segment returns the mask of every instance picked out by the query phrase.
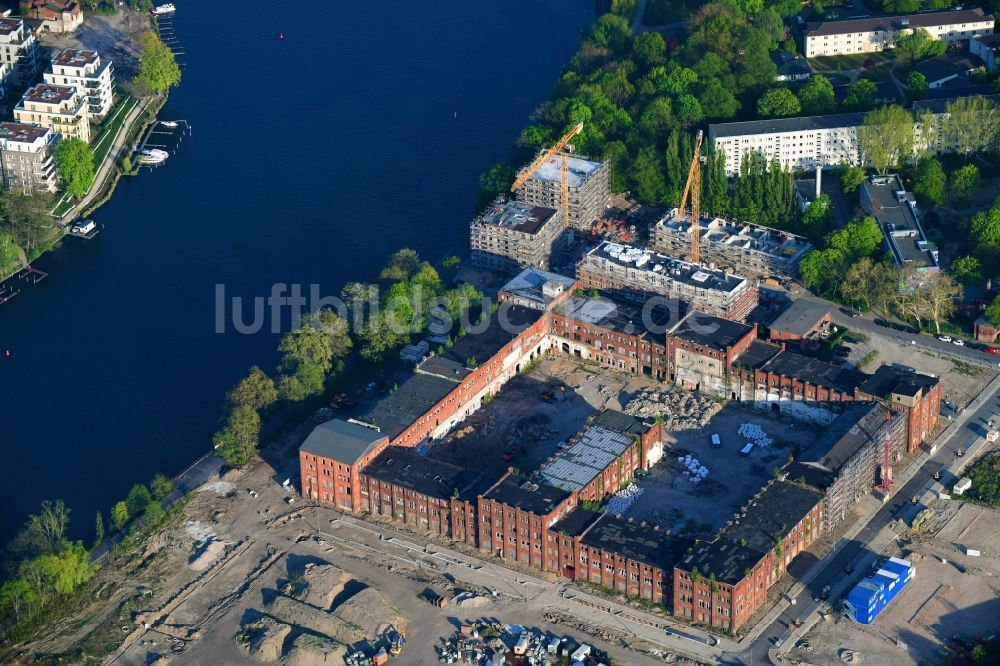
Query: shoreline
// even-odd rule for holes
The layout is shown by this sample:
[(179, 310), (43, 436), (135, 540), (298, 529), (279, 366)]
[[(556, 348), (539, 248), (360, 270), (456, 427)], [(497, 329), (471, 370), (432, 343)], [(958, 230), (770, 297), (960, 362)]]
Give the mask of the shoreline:
[[(169, 99), (169, 91), (148, 98), (134, 97), (116, 81), (115, 88), (119, 98), (123, 96), (133, 103), (126, 119), (111, 139), (111, 145), (102, 161), (95, 165), (95, 181), (84, 195), (62, 214), (55, 213), (67, 203), (60, 197), (50, 214), (62, 232), (60, 237), (53, 241), (51, 246), (32, 257), (25, 254), (21, 264), (15, 264), (7, 274), (0, 274), (0, 284), (10, 281), (34, 262), (56, 249), (70, 235), (69, 228), (74, 221), (88, 217), (111, 199), (122, 176), (135, 174), (123, 171), (121, 161), (124, 156), (131, 156), (137, 149), (144, 134), (156, 121), (157, 116)], [(78, 31), (104, 18), (104, 14), (91, 13), (86, 16)], [(159, 26), (155, 20), (150, 23), (150, 29), (159, 35)], [(60, 48), (49, 45), (53, 49)], [(124, 39), (124, 33), (119, 34)]]

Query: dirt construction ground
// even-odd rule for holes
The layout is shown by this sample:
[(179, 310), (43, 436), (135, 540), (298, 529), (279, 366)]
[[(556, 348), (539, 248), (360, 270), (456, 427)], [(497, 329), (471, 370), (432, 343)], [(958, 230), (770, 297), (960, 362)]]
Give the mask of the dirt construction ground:
[[(861, 652), (865, 663), (886, 664), (939, 664), (957, 656), (956, 651), (946, 645), (954, 634), (961, 633), (971, 638), (984, 637), (1000, 632), (1000, 512), (953, 501), (936, 503), (937, 519), (929, 531), (915, 532), (903, 526), (899, 541), (882, 554), (905, 557), (913, 562), (916, 572), (912, 581), (872, 625), (859, 625), (835, 612), (827, 621), (819, 623), (804, 637), (812, 650), (794, 649), (787, 656), (815, 664), (836, 663), (841, 650), (849, 648)], [(966, 555), (967, 547), (980, 550), (981, 556)]]

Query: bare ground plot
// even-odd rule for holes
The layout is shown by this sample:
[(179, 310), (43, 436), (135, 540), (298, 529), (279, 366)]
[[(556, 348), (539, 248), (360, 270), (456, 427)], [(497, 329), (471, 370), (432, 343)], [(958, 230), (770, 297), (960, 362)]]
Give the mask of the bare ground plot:
[[(749, 497), (762, 488), (773, 475), (774, 468), (783, 465), (796, 447), (804, 447), (815, 439), (816, 431), (811, 427), (731, 403), (711, 418), (707, 428), (669, 433), (665, 436), (666, 445), (674, 447), (662, 463), (657, 465), (648, 479), (638, 482), (644, 492), (625, 515), (659, 525), (663, 528), (686, 534), (711, 534), (718, 530)], [(744, 423), (756, 423), (775, 441), (771, 446), (761, 449), (756, 448), (747, 457), (738, 454), (747, 440), (737, 432)], [(709, 470), (708, 476), (696, 486), (684, 472), (685, 468), (677, 462), (677, 455), (692, 454)], [(719, 434), (722, 446), (716, 449), (711, 446), (711, 434)]]
[[(949, 357), (941, 357), (929, 351), (905, 344), (909, 340), (901, 341), (882, 335), (869, 335), (865, 342), (853, 345), (847, 361), (856, 367), (867, 355), (871, 360), (862, 370), (872, 373), (881, 365), (890, 365), (894, 363), (915, 368), (921, 372), (935, 375), (942, 379), (942, 399), (962, 405), (966, 404), (979, 395), (983, 387), (997, 375), (996, 371), (977, 364), (957, 362)], [(868, 356), (874, 352), (875, 356)]]
[(129, 80), (136, 69), (140, 51), (135, 40), (142, 31), (150, 29), (151, 23), (149, 15), (144, 12), (134, 12), (124, 8), (111, 15), (90, 15), (79, 29), (70, 34), (54, 34), (47, 31), (43, 37), (43, 44), (55, 51), (65, 48), (79, 48), (99, 51), (100, 57), (110, 59), (114, 65), (117, 80)]
[[(914, 664), (941, 663), (954, 654), (944, 645), (955, 632), (974, 637), (996, 633), (1000, 628), (1000, 522), (998, 512), (973, 505), (950, 502), (936, 506), (940, 519), (936, 527), (936, 534), (907, 532), (899, 549), (885, 554), (906, 557), (915, 563), (916, 573), (912, 581), (872, 625), (864, 626), (843, 619), (836, 623), (820, 623), (806, 637), (814, 652), (794, 651), (789, 655), (814, 663), (833, 663), (828, 660), (841, 647), (861, 645), (865, 663)], [(966, 555), (966, 547), (978, 548), (982, 554), (978, 557)], [(908, 652), (904, 655), (897, 646), (897, 640), (906, 644)]]

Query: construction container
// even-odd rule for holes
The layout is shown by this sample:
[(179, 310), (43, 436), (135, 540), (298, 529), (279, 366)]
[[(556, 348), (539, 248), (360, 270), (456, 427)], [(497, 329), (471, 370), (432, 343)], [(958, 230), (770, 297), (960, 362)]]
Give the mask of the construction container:
[(965, 492), (970, 489), (972, 484), (971, 480), (967, 477), (963, 477), (954, 485), (953, 490), (953, 494), (957, 495), (961, 495)]
[(913, 578), (915, 570), (911, 562), (893, 557), (883, 564), (872, 576), (861, 581), (849, 592), (844, 603), (845, 613), (856, 622), (863, 624), (871, 624), (882, 611), (891, 603)]

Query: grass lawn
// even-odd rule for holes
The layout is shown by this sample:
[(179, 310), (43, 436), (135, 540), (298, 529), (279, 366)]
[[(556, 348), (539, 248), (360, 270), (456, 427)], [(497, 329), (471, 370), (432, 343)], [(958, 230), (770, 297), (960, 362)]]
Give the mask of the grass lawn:
[(99, 128), (98, 132), (92, 143), (95, 161), (95, 165), (99, 168), (106, 158), (114, 142), (115, 137), (128, 115), (138, 102), (125, 93), (121, 93), (118, 99)]
[(876, 64), (888, 62), (893, 59), (891, 55), (879, 52), (874, 53), (865, 53), (815, 57), (808, 59), (809, 64), (816, 70), (841, 71), (857, 70), (863, 69), (866, 61), (873, 60)]
[(875, 82), (890, 81), (890, 71), (891, 65), (888, 63), (884, 63), (865, 71), (860, 78), (864, 78)]

